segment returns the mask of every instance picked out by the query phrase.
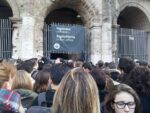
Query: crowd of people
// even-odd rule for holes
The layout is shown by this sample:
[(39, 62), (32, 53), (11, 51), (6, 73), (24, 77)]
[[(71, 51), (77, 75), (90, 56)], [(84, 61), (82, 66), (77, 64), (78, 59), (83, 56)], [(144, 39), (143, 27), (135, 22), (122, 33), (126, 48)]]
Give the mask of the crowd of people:
[(117, 64), (114, 62), (105, 63), (101, 60), (95, 65), (91, 62), (87, 62), (68, 60), (64, 60), (61, 58), (57, 58), (54, 62), (45, 57), (40, 58), (42, 59), (34, 58), (23, 61), (21, 59), (14, 62), (4, 59), (0, 61), (0, 113), (47, 113), (46, 111), (53, 113), (150, 113), (150, 70), (147, 62), (139, 61), (135, 61), (129, 57), (120, 58)]

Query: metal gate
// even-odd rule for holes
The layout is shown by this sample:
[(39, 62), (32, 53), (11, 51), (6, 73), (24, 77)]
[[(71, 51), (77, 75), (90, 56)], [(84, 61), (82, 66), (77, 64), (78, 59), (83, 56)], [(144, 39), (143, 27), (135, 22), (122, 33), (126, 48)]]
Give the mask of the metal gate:
[(123, 28), (119, 28), (117, 32), (118, 40), (117, 39), (118, 43), (117, 41), (118, 47), (118, 55), (119, 59), (121, 57), (125, 57), (127, 56), (132, 58), (135, 59), (141, 60), (148, 61), (148, 52), (147, 47), (148, 39), (148, 35), (142, 30), (131, 29)]
[(12, 25), (10, 20), (8, 19), (0, 19), (0, 58), (11, 58), (12, 54)]
[[(52, 34), (51, 36), (52, 31), (52, 27), (51, 29), (52, 24), (51, 24), (49, 24), (49, 25), (45, 23), (43, 33), (44, 37), (43, 35), (43, 50), (44, 56), (49, 57), (51, 58), (52, 54), (58, 54), (55, 52), (50, 50), (52, 43), (51, 44), (52, 39), (51, 38)], [(88, 58), (88, 52), (87, 54), (88, 49), (88, 45), (87, 47), (88, 44), (88, 36), (86, 31), (85, 37), (87, 40), (85, 40), (85, 49), (86, 47), (85, 51), (84, 51), (81, 53), (76, 53), (70, 52), (72, 53), (68, 52), (67, 53), (65, 52), (61, 53), (60, 51), (60, 55), (57, 56), (63, 57), (61, 56), (62, 54), (66, 56), (67, 55), (79, 54), (81, 55), (77, 57), (81, 57), (85, 60), (89, 59)], [(70, 25), (65, 25), (68, 26), (73, 26), (69, 24)], [(58, 24), (53, 24), (54, 25), (60, 25)], [(59, 24), (62, 25), (64, 24)], [(76, 24), (75, 26), (77, 26)], [(59, 55), (59, 52), (58, 53)]]

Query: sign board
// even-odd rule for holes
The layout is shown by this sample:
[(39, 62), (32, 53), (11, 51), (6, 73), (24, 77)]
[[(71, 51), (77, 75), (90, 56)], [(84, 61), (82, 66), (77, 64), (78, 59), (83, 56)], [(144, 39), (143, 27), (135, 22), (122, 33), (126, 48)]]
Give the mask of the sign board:
[(80, 53), (85, 51), (85, 28), (81, 26), (77, 25), (72, 25), (74, 26), (68, 25), (62, 25), (52, 24), (51, 27), (51, 40), (50, 38), (51, 43), (50, 47), (50, 51), (57, 53)]

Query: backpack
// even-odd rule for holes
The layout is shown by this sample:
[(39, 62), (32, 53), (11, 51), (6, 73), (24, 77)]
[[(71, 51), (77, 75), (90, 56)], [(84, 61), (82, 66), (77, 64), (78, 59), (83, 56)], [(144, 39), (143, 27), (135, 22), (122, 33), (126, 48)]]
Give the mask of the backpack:
[[(52, 90), (47, 90), (47, 92), (43, 92), (38, 94), (38, 100), (37, 98), (38, 102), (38, 106), (49, 107), (51, 107), (53, 102), (53, 97), (55, 92)], [(48, 94), (48, 99), (47, 97)]]
[(46, 92), (41, 92), (43, 93), (39, 93), (38, 96), (38, 106), (40, 106), (47, 107), (46, 96)]
[(50, 108), (46, 107), (38, 106), (32, 106), (25, 112), (28, 113), (51, 113), (51, 112)]

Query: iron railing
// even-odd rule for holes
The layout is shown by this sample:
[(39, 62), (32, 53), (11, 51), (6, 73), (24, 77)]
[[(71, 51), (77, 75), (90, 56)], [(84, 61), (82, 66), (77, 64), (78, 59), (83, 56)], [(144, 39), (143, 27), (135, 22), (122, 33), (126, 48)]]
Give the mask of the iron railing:
[(148, 36), (146, 32), (142, 30), (132, 29), (122, 28), (118, 28), (117, 31), (117, 56), (118, 58), (123, 57), (131, 57), (132, 59), (136, 59), (144, 61), (148, 61)]
[(12, 24), (10, 20), (8, 19), (0, 19), (0, 58), (11, 58), (12, 54)]

